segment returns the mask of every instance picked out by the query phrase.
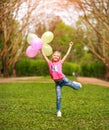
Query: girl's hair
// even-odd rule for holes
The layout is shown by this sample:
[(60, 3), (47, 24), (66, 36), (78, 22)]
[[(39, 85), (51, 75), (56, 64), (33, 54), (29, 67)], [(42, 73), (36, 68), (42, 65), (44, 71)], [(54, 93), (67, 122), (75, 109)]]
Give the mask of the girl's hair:
[(61, 56), (61, 52), (59, 51), (54, 51), (53, 54), (55, 53), (59, 53)]

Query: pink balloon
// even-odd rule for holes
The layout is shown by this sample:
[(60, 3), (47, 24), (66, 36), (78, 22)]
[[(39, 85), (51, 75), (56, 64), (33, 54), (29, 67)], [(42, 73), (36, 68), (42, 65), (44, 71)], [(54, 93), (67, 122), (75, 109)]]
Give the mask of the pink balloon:
[(36, 38), (32, 39), (30, 43), (32, 47), (36, 50), (37, 50), (41, 49), (43, 45), (43, 41), (39, 38), (35, 39)]
[(32, 46), (28, 46), (26, 50), (26, 55), (30, 58), (31, 58), (35, 57), (38, 53), (38, 49), (33, 49), (33, 47)]

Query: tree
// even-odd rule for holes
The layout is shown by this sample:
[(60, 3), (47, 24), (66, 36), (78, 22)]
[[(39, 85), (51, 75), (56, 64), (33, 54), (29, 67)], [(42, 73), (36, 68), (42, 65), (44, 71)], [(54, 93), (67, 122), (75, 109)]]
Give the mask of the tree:
[(58, 50), (62, 52), (62, 55), (65, 55), (66, 51), (67, 47), (68, 49), (69, 43), (69, 42), (73, 41), (74, 42), (74, 46), (71, 53), (70, 54), (68, 58), (69, 61), (75, 62), (78, 63), (76, 62), (80, 63), (80, 61), (84, 54), (84, 49), (83, 51), (84, 45), (84, 37), (83, 39), (84, 32), (83, 30), (77, 27), (75, 28), (65, 24), (66, 23), (61, 22), (59, 23), (58, 23), (53, 32), (54, 32), (55, 37), (51, 44), (51, 46), (52, 46), (54, 50)]
[(69, 13), (72, 9), (71, 3), (66, 1), (67, 0), (63, 0), (63, 2), (60, 0), (55, 0), (51, 1), (47, 0), (22, 0), (3, 0), (1, 1), (0, 2), (0, 34), (2, 38), (0, 38), (1, 43), (3, 43), (0, 46), (0, 57), (3, 64), (4, 74), (5, 77), (9, 76), (8, 75), (8, 71), (11, 65), (14, 73), (14, 70), (16, 63), (19, 59), (21, 56), (26, 45), (25, 39), (29, 31), (30, 32), (36, 32), (40, 37), (42, 33), (47, 30), (53, 30), (58, 22), (64, 19), (67, 19), (67, 22), (72, 21), (73, 14), (70, 18), (68, 14), (72, 14), (71, 13)]
[[(26, 49), (26, 44), (25, 40), (28, 33), (29, 32), (37, 33), (40, 37), (45, 30), (51, 30), (53, 31), (58, 23), (61, 21), (63, 21), (68, 24), (73, 25), (73, 21), (75, 21), (74, 14), (73, 4), (69, 1), (65, 0), (63, 0), (63, 2), (60, 0), (55, 0), (51, 1), (47, 0), (22, 0), (4, 0), (0, 2), (0, 33), (1, 37), (0, 39), (1, 43), (0, 48), (0, 57), (2, 62), (1, 65), (3, 62), (4, 76), (7, 77), (8, 75), (8, 71), (11, 65), (12, 67), (13, 72), (15, 72), (15, 67), (16, 63), (19, 59), (24, 51), (25, 47)], [(73, 15), (72, 13), (73, 10)]]
[(84, 29), (86, 33), (87, 39), (88, 37), (88, 42), (87, 44), (90, 50), (94, 55), (97, 58), (104, 63), (104, 64), (106, 68), (106, 79), (108, 79), (109, 81), (109, 36), (108, 38), (109, 30), (109, 1), (107, 0), (74, 0), (69, 0), (74, 3), (75, 3), (76, 7), (80, 7), (78, 8), (81, 15), (81, 18), (83, 18), (82, 24)]
[[(9, 1), (5, 0), (0, 2), (0, 34), (1, 36), (0, 40), (2, 44), (0, 46), (0, 60), (2, 61), (3, 65), (4, 73), (4, 77), (7, 77), (8, 75), (8, 71), (11, 65), (13, 69), (14, 67), (15, 69), (15, 65), (18, 60), (22, 54), (23, 50), (25, 47), (25, 38), (28, 31), (26, 27), (30, 24), (33, 19), (30, 19), (31, 14), (32, 12), (35, 8), (37, 4), (37, 2), (31, 4), (30, 1), (31, 0), (26, 0), (25, 2), (21, 0), (15, 0)], [(20, 10), (24, 9), (23, 10), (23, 11)], [(14, 73), (14, 68), (13, 71)]]

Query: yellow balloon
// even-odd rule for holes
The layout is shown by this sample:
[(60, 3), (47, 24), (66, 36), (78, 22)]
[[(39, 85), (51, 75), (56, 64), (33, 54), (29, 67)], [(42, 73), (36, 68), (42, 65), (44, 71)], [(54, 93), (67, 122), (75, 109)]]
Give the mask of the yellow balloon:
[(53, 40), (54, 36), (54, 34), (52, 32), (48, 31), (44, 33), (41, 38), (42, 40), (45, 44), (49, 43)]
[(52, 47), (50, 45), (46, 44), (44, 44), (42, 49), (43, 49), (44, 52), (46, 56), (50, 56), (53, 52)]
[(29, 33), (27, 37), (27, 41), (30, 45), (31, 40), (33, 39), (37, 39), (39, 37), (35, 34), (31, 33)]

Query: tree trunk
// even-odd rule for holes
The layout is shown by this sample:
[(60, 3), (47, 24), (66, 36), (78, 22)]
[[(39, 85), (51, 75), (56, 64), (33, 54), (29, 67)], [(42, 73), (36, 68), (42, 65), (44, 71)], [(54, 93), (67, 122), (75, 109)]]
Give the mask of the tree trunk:
[(12, 70), (12, 76), (15, 77), (16, 77), (16, 67), (15, 69), (16, 63), (14, 63)]
[(109, 63), (107, 63), (105, 64), (106, 68), (106, 75), (105, 76), (106, 80), (108, 80), (109, 82)]
[(4, 65), (3, 77), (9, 77), (8, 68), (9, 68), (8, 64), (6, 60), (5, 59), (3, 63)]

